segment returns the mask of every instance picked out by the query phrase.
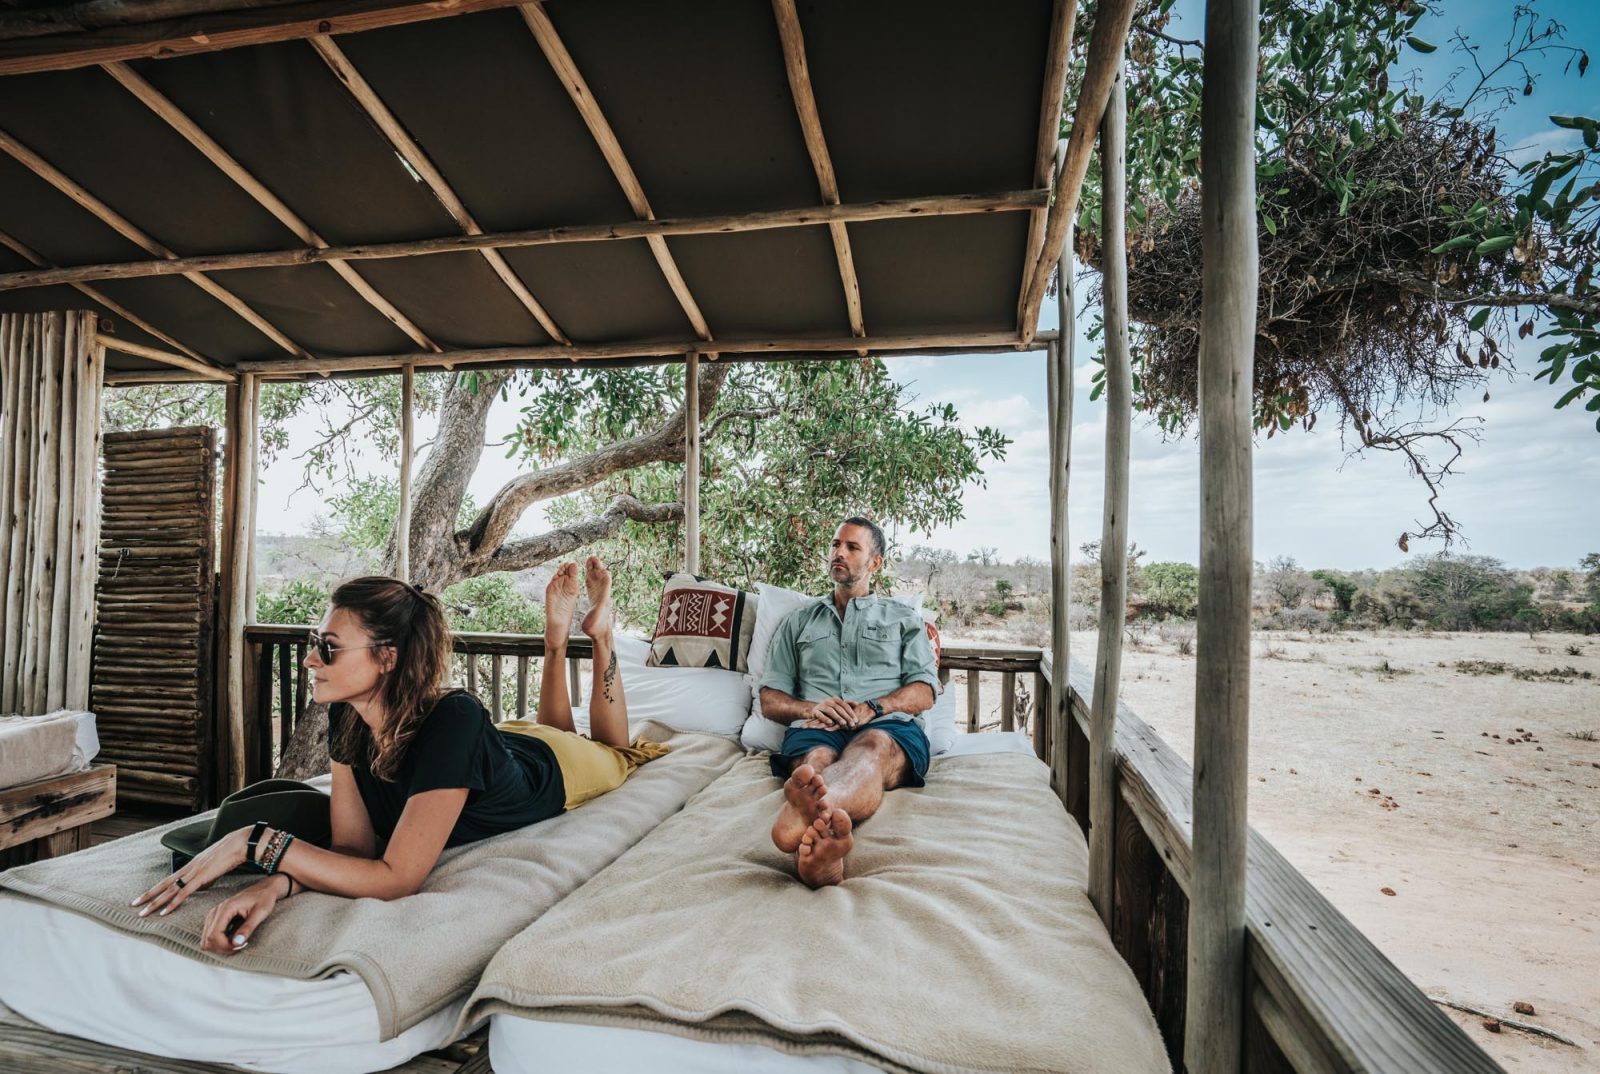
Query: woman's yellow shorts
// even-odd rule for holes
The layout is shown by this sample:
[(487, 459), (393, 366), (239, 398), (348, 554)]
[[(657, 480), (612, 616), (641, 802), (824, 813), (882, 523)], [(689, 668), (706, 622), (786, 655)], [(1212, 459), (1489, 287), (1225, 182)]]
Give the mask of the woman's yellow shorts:
[(552, 751), (562, 774), (565, 790), (565, 809), (569, 810), (619, 787), (638, 767), (669, 752), (669, 746), (637, 738), (629, 747), (620, 748), (597, 742), (586, 736), (527, 720), (510, 720), (496, 725), (502, 733), (526, 735), (544, 742)]

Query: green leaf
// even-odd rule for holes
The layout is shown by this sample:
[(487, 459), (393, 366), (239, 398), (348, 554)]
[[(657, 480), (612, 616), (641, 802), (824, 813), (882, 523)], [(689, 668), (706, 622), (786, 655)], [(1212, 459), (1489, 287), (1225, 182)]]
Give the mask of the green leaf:
[(1436, 46), (1414, 35), (1408, 35), (1406, 39), (1408, 45), (1416, 51), (1426, 54), (1436, 51)]
[(1491, 312), (1490, 308), (1486, 307), (1479, 310), (1468, 322), (1468, 329), (1472, 331), (1480, 331), (1486, 324)]
[(1474, 235), (1462, 235), (1451, 239), (1434, 248), (1430, 252), (1436, 255), (1475, 245), (1477, 241)]
[(1503, 251), (1512, 246), (1515, 240), (1513, 236), (1503, 235), (1481, 241), (1475, 248), (1475, 252), (1482, 257)]
[(1277, 225), (1272, 216), (1267, 214), (1262, 214), (1262, 220), (1263, 224), (1269, 234), (1275, 236), (1277, 233)]

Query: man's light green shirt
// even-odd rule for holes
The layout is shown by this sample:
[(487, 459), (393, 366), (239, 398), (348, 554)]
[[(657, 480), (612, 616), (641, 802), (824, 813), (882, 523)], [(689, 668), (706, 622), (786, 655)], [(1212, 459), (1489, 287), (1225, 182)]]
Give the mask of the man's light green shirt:
[[(937, 696), (939, 689), (934, 656), (920, 612), (901, 602), (881, 597), (852, 598), (841, 620), (830, 594), (792, 612), (781, 622), (775, 634), (760, 687), (776, 689), (801, 700), (817, 701), (836, 696), (853, 702), (881, 698), (910, 683), (926, 682)], [(912, 719), (921, 725), (922, 717), (901, 713), (886, 713), (886, 718)]]

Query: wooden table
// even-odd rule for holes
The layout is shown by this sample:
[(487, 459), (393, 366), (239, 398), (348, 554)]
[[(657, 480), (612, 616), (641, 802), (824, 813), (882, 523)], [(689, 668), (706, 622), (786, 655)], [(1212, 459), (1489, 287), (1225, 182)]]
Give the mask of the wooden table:
[(91, 823), (114, 814), (116, 805), (116, 766), (103, 763), (82, 771), (0, 790), (0, 869), (60, 855), (88, 847)]

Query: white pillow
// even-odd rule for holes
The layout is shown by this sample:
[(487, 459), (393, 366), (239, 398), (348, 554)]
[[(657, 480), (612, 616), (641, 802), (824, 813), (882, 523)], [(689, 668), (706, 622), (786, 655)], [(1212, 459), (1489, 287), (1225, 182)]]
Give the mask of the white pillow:
[[(733, 737), (739, 735), (749, 710), (749, 689), (744, 674), (719, 668), (651, 667), (644, 665), (650, 651), (650, 641), (619, 635), (614, 642), (631, 728), (645, 720), (654, 720), (676, 730)], [(588, 711), (586, 706), (582, 715), (583, 731), (588, 729)], [(592, 705), (592, 680), (583, 683)]]

